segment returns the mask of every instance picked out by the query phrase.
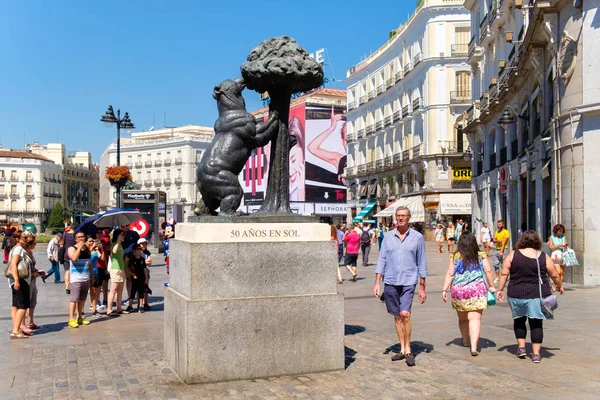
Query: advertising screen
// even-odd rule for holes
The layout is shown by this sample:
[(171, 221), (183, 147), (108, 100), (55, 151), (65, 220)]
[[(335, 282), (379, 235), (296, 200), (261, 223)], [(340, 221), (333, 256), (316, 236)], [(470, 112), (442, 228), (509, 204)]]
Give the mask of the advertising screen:
[[(325, 203), (346, 203), (346, 185), (342, 177), (347, 159), (345, 108), (328, 106), (315, 106), (300, 104), (290, 108), (289, 121), (289, 134), (293, 145), (290, 150), (289, 161), (290, 170), (289, 174), (290, 202)], [(244, 192), (243, 206), (253, 210), (261, 205), (265, 197), (268, 175), (270, 151), (270, 143), (264, 147), (254, 150), (239, 178)]]

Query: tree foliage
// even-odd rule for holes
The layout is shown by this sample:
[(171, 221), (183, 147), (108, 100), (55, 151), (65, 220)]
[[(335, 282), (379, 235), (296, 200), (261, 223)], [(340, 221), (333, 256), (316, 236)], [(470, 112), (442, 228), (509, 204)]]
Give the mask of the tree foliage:
[(54, 230), (58, 230), (64, 228), (64, 209), (61, 202), (57, 202), (53, 208), (50, 214), (48, 222), (48, 229)]

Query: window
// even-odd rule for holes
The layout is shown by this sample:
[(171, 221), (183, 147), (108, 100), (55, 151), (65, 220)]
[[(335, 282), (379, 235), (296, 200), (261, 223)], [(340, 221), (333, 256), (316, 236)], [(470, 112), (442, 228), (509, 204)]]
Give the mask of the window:
[(139, 183), (142, 179), (142, 175), (141, 172), (137, 172), (137, 180)]
[(170, 178), (170, 169), (167, 169), (166, 172), (166, 177), (169, 178)]
[(195, 159), (196, 164), (199, 164), (201, 160), (202, 156), (202, 150), (196, 150), (196, 161)]
[(470, 28), (468, 27), (456, 27), (455, 30), (455, 41), (456, 45), (462, 46), (463, 45), (467, 47), (470, 41)]
[(181, 178), (181, 174), (182, 170), (181, 169), (177, 169), (177, 177), (180, 178)]
[(150, 161), (151, 159), (151, 153), (148, 153), (147, 156), (147, 160)]
[(11, 173), (11, 180), (15, 180), (19, 179), (17, 177), (17, 172), (16, 170), (12, 170)]
[(26, 188), (26, 195), (28, 196), (32, 196), (33, 194), (33, 190), (31, 185), (27, 185)]
[(170, 158), (171, 154), (171, 152), (169, 151), (166, 152), (166, 157), (167, 159)]
[(161, 154), (159, 151), (156, 155), (156, 159), (159, 160), (161, 160)]
[(141, 162), (142, 158), (142, 155), (140, 154), (137, 155), (137, 160)]
[(0, 210), (4, 210), (5, 209), (5, 205), (4, 200), (0, 200)]
[(161, 172), (162, 171), (158, 170), (157, 169), (156, 174), (157, 179), (160, 179), (161, 177)]
[(471, 100), (471, 74), (467, 71), (460, 71), (456, 73), (455, 79), (456, 85), (456, 98), (460, 100)]
[(11, 203), (11, 211), (17, 211), (17, 202), (16, 200), (12, 200)]
[(181, 159), (182, 155), (182, 151), (180, 150), (178, 150), (177, 153), (177, 158), (180, 159)]
[(33, 175), (32, 171), (26, 171), (26, 180), (30, 181), (33, 180)]
[(33, 211), (33, 204), (31, 200), (28, 200), (26, 203), (26, 211)]
[(0, 194), (5, 194), (5, 189), (4, 185), (0, 185)]
[(132, 163), (132, 155), (128, 155), (127, 158), (127, 163), (130, 164)]
[(17, 193), (17, 186), (15, 185), (11, 185), (11, 195), (16, 195)]

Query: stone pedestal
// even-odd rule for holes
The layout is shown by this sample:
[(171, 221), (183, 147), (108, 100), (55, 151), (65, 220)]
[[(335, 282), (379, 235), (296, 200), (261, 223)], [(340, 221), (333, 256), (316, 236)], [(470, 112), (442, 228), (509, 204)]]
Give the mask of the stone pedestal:
[(343, 296), (337, 293), (337, 243), (330, 240), (329, 225), (316, 223), (181, 223), (176, 226), (176, 238), (170, 244), (170, 286), (165, 293), (165, 334), (164, 343), (165, 359), (186, 383), (201, 383), (309, 373), (344, 369), (344, 325)]

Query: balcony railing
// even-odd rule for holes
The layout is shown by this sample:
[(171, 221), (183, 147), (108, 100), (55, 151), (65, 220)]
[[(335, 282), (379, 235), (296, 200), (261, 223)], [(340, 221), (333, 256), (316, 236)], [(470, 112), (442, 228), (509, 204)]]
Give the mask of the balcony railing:
[(439, 152), (445, 154), (455, 154), (458, 152), (457, 147), (457, 142), (453, 141), (438, 141)]
[(402, 155), (402, 160), (405, 161), (410, 159), (410, 151), (408, 148), (407, 150), (403, 150)]
[(393, 163), (396, 164), (400, 164), (402, 161), (402, 157), (401, 153), (400, 153), (393, 155)]
[(152, 162), (151, 160), (147, 160), (144, 162), (144, 166), (146, 167), (150, 167), (152, 166)]
[(409, 73), (412, 69), (412, 64), (409, 62), (404, 65), (404, 71), (405, 75)]
[(386, 89), (384, 85), (382, 84), (377, 87), (377, 95), (384, 93)]
[(134, 165), (132, 161), (128, 161), (124, 164), (130, 169), (132, 169)]
[(372, 172), (375, 171), (376, 167), (376, 162), (374, 161), (369, 161), (371, 162), (367, 162), (367, 170), (368, 172)]
[(4, 176), (0, 176), (0, 181), (6, 181), (6, 177)]
[(0, 194), (0, 199), (4, 199), (8, 197), (7, 195), (8, 194), (3, 192), (1, 193)]
[(394, 82), (393, 83), (393, 78), (392, 80), (391, 78), (386, 81), (386, 89), (388, 89), (393, 86)]
[(375, 90), (371, 90), (368, 94), (368, 100), (370, 100), (376, 97), (376, 93)]
[(26, 193), (25, 196), (25, 198), (30, 199), (34, 197), (34, 194), (32, 193)]
[(171, 178), (165, 178), (163, 182), (165, 186), (167, 186), (171, 185), (172, 181), (171, 183)]
[(368, 125), (370, 126), (367, 126), (365, 130), (365, 134), (368, 135), (372, 133), (373, 133), (373, 125)]
[(489, 103), (489, 99), (488, 94), (486, 91), (480, 99), (480, 110), (484, 110), (487, 109)]
[(507, 161), (507, 147), (504, 147), (500, 149), (500, 165), (504, 165)]
[(384, 159), (384, 167), (388, 168), (393, 166), (393, 157), (391, 156), (389, 156)]
[(384, 119), (384, 126), (386, 127), (392, 124), (392, 116), (386, 116)]
[(365, 173), (366, 171), (366, 165), (364, 164), (362, 164), (357, 167), (357, 173), (360, 174)]
[(488, 15), (486, 13), (486, 15), (483, 19), (480, 24), (480, 38), (479, 43), (480, 43), (486, 38), (489, 31), (488, 19)]
[(415, 54), (413, 58), (413, 62), (415, 67), (422, 61), (422, 55), (419, 51), (419, 53)]
[(397, 121), (401, 119), (401, 112), (400, 110), (393, 112), (393, 121)]
[(142, 168), (143, 164), (142, 161), (136, 161), (134, 165), (135, 165), (136, 168)]
[(421, 156), (422, 154), (423, 156), (423, 145), (422, 143), (417, 145), (412, 148), (412, 158), (416, 158)]
[(395, 75), (395, 81), (396, 83), (400, 81), (401, 80), (403, 76), (402, 71), (398, 71)]
[(361, 105), (365, 103), (367, 101), (366, 96), (360, 96), (359, 99), (359, 105)]
[(27, 176), (25, 179), (25, 181), (27, 181), (31, 182), (35, 179), (31, 176)]
[(421, 107), (421, 98), (417, 98), (412, 101), (413, 108), (413, 112), (419, 110)]
[(152, 181), (151, 179), (147, 179), (145, 180), (144, 181), (144, 185), (147, 186), (152, 186)]
[(357, 132), (357, 138), (359, 139), (364, 137), (365, 135), (365, 129), (359, 129)]
[(346, 177), (354, 176), (356, 173), (356, 167), (346, 167), (345, 171)]
[(490, 85), (489, 90), (489, 98), (491, 99), (495, 99), (498, 95), (498, 88), (497, 84), (492, 84), (494, 85)]
[(183, 158), (177, 157), (179, 158), (175, 158), (175, 165), (181, 165), (183, 160), (181, 159)]
[(493, 25), (493, 24), (496, 19), (498, 15), (498, 11), (496, 1), (494, 0), (492, 0), (489, 15), (489, 24), (490, 26)]
[(11, 193), (8, 195), (12, 198), (18, 198), (20, 197), (19, 193), (13, 192), (15, 193)]
[(381, 158), (380, 160), (376, 160), (375, 165), (377, 171), (382, 171), (384, 166), (383, 160)]
[(452, 45), (451, 46), (451, 55), (454, 57), (465, 57), (468, 55), (469, 51), (469, 45), (467, 44), (454, 44)]
[(453, 104), (465, 104), (470, 102), (471, 100), (471, 91), (462, 90), (460, 91), (451, 91), (450, 94), (450, 103)]
[(163, 164), (166, 166), (170, 166), (171, 164), (171, 159), (169, 158), (165, 159), (164, 158)]
[(162, 166), (162, 160), (159, 159), (154, 161), (154, 166), (158, 167), (161, 166)]
[(175, 184), (177, 185), (181, 185), (182, 183), (182, 178), (180, 177), (176, 177), (174, 180)]
[(470, 57), (474, 54), (476, 46), (477, 45), (476, 42), (475, 36), (472, 36), (472, 37), (468, 45), (468, 58), (472, 58)]
[(409, 115), (409, 106), (407, 105), (403, 107), (402, 108), (402, 116), (403, 118)]
[(383, 129), (384, 124), (383, 121), (377, 121), (375, 125), (375, 131), (379, 131), (379, 130)]
[(163, 181), (159, 178), (155, 179), (154, 180), (154, 185), (156, 186), (160, 186), (162, 182)]

